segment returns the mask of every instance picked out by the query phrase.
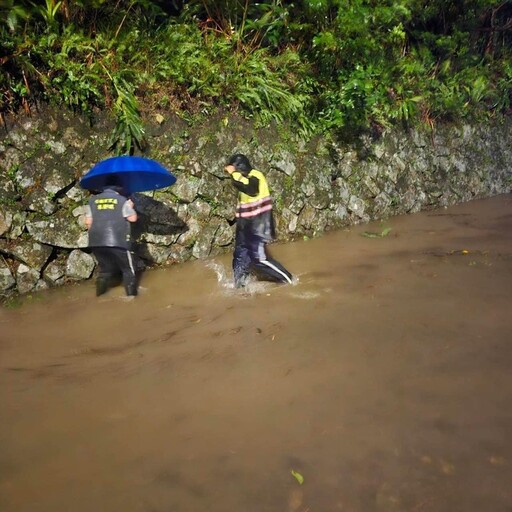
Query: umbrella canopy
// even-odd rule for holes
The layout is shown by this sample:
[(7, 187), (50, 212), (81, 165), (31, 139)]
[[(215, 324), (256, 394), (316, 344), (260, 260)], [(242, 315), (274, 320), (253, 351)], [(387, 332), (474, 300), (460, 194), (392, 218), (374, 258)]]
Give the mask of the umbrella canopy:
[(106, 159), (98, 163), (86, 174), (80, 179), (80, 186), (85, 189), (94, 190), (100, 190), (109, 185), (118, 184), (123, 187), (125, 193), (130, 194), (134, 192), (142, 192), (167, 187), (173, 185), (176, 181), (176, 177), (158, 162), (147, 158), (135, 156), (120, 156)]

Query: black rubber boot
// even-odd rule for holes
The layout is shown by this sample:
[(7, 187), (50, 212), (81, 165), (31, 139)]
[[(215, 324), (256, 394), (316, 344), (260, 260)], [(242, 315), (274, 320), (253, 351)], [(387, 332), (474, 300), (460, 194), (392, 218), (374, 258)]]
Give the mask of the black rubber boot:
[(138, 292), (136, 283), (132, 283), (125, 285), (125, 289), (127, 297), (128, 296), (137, 296)]
[(96, 281), (96, 296), (100, 296), (107, 292), (109, 284), (109, 279), (105, 277), (98, 277)]

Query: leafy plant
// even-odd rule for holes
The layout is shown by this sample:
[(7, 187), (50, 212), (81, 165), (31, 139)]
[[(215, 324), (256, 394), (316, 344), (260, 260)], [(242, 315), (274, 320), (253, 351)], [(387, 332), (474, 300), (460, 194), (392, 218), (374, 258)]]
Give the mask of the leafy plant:
[(71, 3), (65, 0), (4, 0), (0, 7), (0, 113), (31, 110), (33, 103), (46, 100), (89, 115), (97, 108), (110, 110), (117, 124), (110, 140), (119, 152), (130, 152), (144, 143), (141, 108), (146, 111), (170, 109), (188, 120), (210, 115), (218, 108), (236, 111), (262, 125), (286, 123), (305, 137), (322, 131), (337, 136), (352, 137), (365, 130), (377, 130), (397, 124), (411, 125), (426, 123), (430, 126), (442, 119), (483, 118), (510, 110), (512, 95), (512, 38), (508, 20), (512, 15), (511, 2), (422, 0), (304, 0), (300, 3), (281, 0), (242, 1), (236, 0), (201, 0), (165, 2), (158, 0), (79, 0)]
[(111, 147), (117, 150), (118, 154), (123, 153), (127, 154), (132, 152), (135, 146), (141, 148), (144, 144), (145, 131), (138, 107), (138, 103), (134, 94), (133, 87), (128, 81), (121, 76), (112, 76), (112, 82), (117, 96), (114, 102), (113, 108), (113, 112), (116, 118), (116, 125), (109, 139), (109, 143)]

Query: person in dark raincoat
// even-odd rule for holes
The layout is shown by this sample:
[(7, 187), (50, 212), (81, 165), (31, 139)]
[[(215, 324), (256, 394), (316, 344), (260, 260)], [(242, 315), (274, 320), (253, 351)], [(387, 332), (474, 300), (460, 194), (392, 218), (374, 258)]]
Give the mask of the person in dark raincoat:
[(272, 200), (266, 178), (261, 172), (253, 168), (247, 157), (242, 154), (235, 154), (229, 158), (225, 169), (230, 175), (232, 183), (239, 192), (236, 210), (236, 231), (235, 248), (233, 258), (233, 267), (235, 286), (239, 288), (245, 286), (249, 275), (253, 272), (259, 279), (292, 284), (292, 274), (279, 263), (269, 255), (266, 245), (276, 238), (272, 208)]
[(132, 201), (123, 195), (123, 191), (114, 178), (104, 188), (102, 192), (90, 198), (85, 220), (89, 231), (89, 245), (98, 262), (99, 272), (96, 283), (96, 295), (100, 296), (108, 290), (110, 284), (115, 277), (121, 273), (125, 290), (127, 296), (137, 296), (137, 279), (133, 253), (131, 251), (131, 224), (137, 221), (137, 215)]

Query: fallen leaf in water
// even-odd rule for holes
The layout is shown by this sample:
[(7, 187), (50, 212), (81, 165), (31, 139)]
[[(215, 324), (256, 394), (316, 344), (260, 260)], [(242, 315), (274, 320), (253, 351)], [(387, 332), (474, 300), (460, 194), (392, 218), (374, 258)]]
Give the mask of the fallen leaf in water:
[(361, 235), (368, 238), (381, 238), (386, 236), (391, 232), (392, 228), (384, 228), (380, 233), (374, 232), (364, 231)]
[(460, 252), (463, 254), (469, 254), (469, 251), (465, 249), (464, 249)]
[(291, 473), (298, 482), (301, 486), (302, 485), (304, 481), (304, 477), (298, 472), (297, 472), (292, 469), (291, 472)]
[(441, 470), (444, 474), (449, 475), (453, 474), (455, 470), (455, 468), (453, 464), (447, 462), (442, 460), (441, 463)]

